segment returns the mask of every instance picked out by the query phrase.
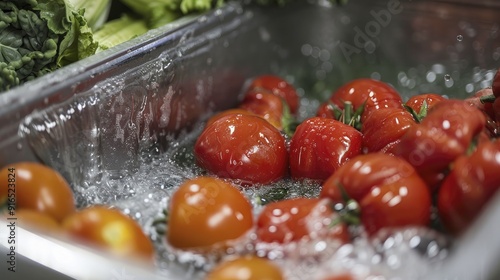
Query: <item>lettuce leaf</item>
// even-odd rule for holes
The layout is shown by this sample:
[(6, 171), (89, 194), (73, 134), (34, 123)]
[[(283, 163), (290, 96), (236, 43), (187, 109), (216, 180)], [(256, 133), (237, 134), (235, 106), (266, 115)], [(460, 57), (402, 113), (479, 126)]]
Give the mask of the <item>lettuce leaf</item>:
[(94, 54), (98, 46), (93, 37), (92, 31), (85, 16), (95, 17), (94, 13), (85, 15), (85, 9), (77, 9), (67, 0), (0, 0), (0, 91), (5, 91), (30, 80), (34, 79), (54, 70)]

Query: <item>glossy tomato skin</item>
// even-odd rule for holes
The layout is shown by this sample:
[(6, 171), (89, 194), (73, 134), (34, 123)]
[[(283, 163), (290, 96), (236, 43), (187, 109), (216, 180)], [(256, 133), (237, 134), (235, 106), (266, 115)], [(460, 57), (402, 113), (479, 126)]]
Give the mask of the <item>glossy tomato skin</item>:
[(276, 128), (262, 118), (255, 116), (237, 114), (224, 117), (216, 121), (211, 125), (206, 127), (195, 143), (194, 152), (197, 162), (201, 167), (218, 176), (224, 178), (236, 179), (247, 185), (271, 183), (284, 177), (288, 171), (288, 152), (285, 145), (285, 139)]
[(17, 209), (29, 209), (49, 215), (59, 222), (68, 215), (73, 213), (76, 208), (72, 190), (67, 182), (58, 172), (51, 168), (42, 164), (34, 162), (19, 162), (7, 166), (0, 170), (0, 178), (6, 178), (0, 181), (0, 201), (11, 192), (8, 192), (9, 187), (7, 178), (15, 179), (15, 200)]
[(247, 256), (243, 256), (228, 260), (223, 262), (217, 266), (207, 275), (206, 280), (281, 280), (285, 279), (281, 270), (277, 265), (273, 264), (270, 260), (255, 256), (249, 255)]
[(492, 110), (494, 118), (498, 125), (500, 122), (500, 98), (496, 98), (492, 105)]
[(500, 97), (500, 68), (496, 73), (493, 80), (492, 85), (492, 91), (495, 97)]
[(142, 230), (139, 224), (130, 217), (124, 214), (117, 209), (112, 209), (105, 206), (95, 205), (78, 211), (64, 219), (62, 226), (64, 230), (69, 236), (93, 246), (100, 248), (121, 257), (132, 258), (143, 261), (150, 262), (154, 259), (154, 249), (152, 243)]
[(300, 179), (307, 178), (311, 179), (324, 180), (337, 170), (337, 169), (351, 158), (361, 153), (362, 143), (362, 134), (354, 128), (339, 121), (332, 119), (317, 117), (312, 117), (301, 123), (296, 129), (290, 143), (290, 171), (293, 178)]
[(486, 141), (479, 144), (476, 150), (469, 156), (461, 156), (453, 163), (453, 168), (442, 184), (438, 194), (438, 209), (441, 220), (447, 229), (453, 234), (458, 235), (462, 233), (471, 225), (490, 199), (491, 199), (500, 187), (500, 141)]
[(361, 213), (360, 217), (362, 223), (369, 234), (374, 234), (379, 230), (386, 227), (419, 226), (427, 226), (430, 220), (431, 204), (431, 196), (427, 186), (410, 164), (401, 158), (381, 153), (371, 153), (358, 156), (348, 161), (323, 183), (320, 198), (328, 198), (337, 203), (342, 203), (344, 199), (342, 195), (341, 186), (348, 196), (359, 204)]
[(219, 247), (223, 248), (247, 233), (253, 226), (252, 206), (242, 193), (234, 186), (220, 179), (212, 177), (198, 177), (186, 181), (177, 189), (171, 199), (168, 214), (168, 228), (166, 237), (168, 242), (172, 247), (184, 250), (190, 250), (203, 251)]
[(284, 99), (289, 107), (291, 113), (294, 114), (298, 111), (300, 100), (299, 96), (294, 86), (289, 83), (281, 77), (274, 75), (261, 75), (253, 79), (248, 89), (248, 91), (255, 89), (263, 89), (271, 91), (274, 94)]
[(217, 120), (229, 115), (238, 114), (249, 115), (256, 116), (255, 114), (250, 112), (250, 111), (240, 108), (232, 108), (217, 113), (209, 118), (206, 123), (205, 126), (207, 127), (209, 126)]
[(416, 123), (412, 115), (405, 109), (402, 106), (398, 108), (383, 108), (372, 112), (364, 121), (361, 131), (363, 135), (363, 150), (365, 153), (380, 152), (392, 154), (394, 147), (402, 140), (400, 140), (409, 128)]
[(402, 138), (400, 143), (394, 148), (394, 154), (403, 158), (413, 165), (432, 190), (436, 190), (443, 179), (450, 165), (456, 158), (465, 153), (475, 138), (479, 137), (484, 128), (486, 122), (485, 117), (481, 111), (462, 100), (456, 100), (451, 99), (441, 101), (432, 108), (420, 124), (410, 127)]
[(340, 274), (332, 276), (327, 277), (322, 280), (356, 280), (356, 278), (352, 275), (348, 273), (343, 273), (345, 274)]
[(417, 113), (421, 112), (424, 103), (424, 101), (427, 106), (427, 110), (431, 109), (434, 105), (441, 101), (447, 99), (443, 96), (438, 94), (432, 93), (424, 93), (426, 94), (421, 94), (415, 95), (409, 98), (405, 103), (405, 105), (411, 108)]
[(239, 107), (261, 117), (270, 123), (279, 130), (283, 130), (282, 122), (283, 114), (284, 110), (282, 98), (274, 94), (269, 91), (255, 88), (249, 91), (248, 91), (243, 100), (240, 104)]
[(478, 91), (472, 96), (465, 99), (466, 102), (472, 106), (474, 106), (488, 115), (489, 117), (494, 118), (494, 115), (492, 109), (492, 103), (488, 102), (489, 103), (485, 103), (481, 102), (480, 98), (482, 97), (489, 96), (493, 95), (493, 92), (491, 88), (485, 88)]
[(493, 102), (482, 102), (481, 97), (492, 96), (493, 94), (492, 88), (485, 88), (478, 91), (472, 96), (465, 99), (466, 102), (482, 111), (485, 115), (486, 121), (485, 132), (492, 138), (500, 136), (500, 114), (496, 115), (498, 111), (495, 107), (495, 102), (498, 102), (497, 108), (500, 103), (496, 97), (495, 101)]
[[(270, 243), (276, 242), (283, 244), (291, 242), (299, 241), (305, 238), (327, 238), (336, 239), (344, 243), (350, 242), (350, 238), (347, 227), (343, 222), (336, 223), (335, 219), (340, 219), (337, 213), (332, 209), (333, 205), (328, 199), (312, 198), (293, 198), (279, 201), (267, 204), (259, 215), (257, 222), (256, 234), (259, 241)], [(332, 226), (333, 222), (337, 224)]]
[(321, 116), (328, 117), (328, 114), (325, 115), (325, 107), (330, 102), (342, 109), (344, 108), (344, 102), (347, 101), (351, 102), (355, 111), (364, 104), (364, 111), (362, 115), (362, 120), (366, 118), (373, 111), (383, 108), (400, 107), (402, 102), (401, 96), (399, 94), (392, 86), (384, 82), (373, 79), (365, 78), (359, 78), (346, 83), (333, 92), (328, 102), (323, 103), (320, 107), (317, 113), (317, 116)]

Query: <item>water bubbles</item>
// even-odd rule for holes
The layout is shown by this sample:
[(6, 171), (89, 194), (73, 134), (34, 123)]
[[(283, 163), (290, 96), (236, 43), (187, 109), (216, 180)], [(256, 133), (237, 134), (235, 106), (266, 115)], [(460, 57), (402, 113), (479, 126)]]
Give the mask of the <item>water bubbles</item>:
[(463, 35), (457, 35), (457, 41), (459, 42), (463, 41)]
[(380, 73), (378, 72), (374, 72), (370, 75), (372, 79), (381, 80), (382, 77)]
[(452, 79), (450, 74), (445, 74), (444, 77), (445, 82), (447, 82), (451, 80)]
[(436, 79), (436, 77), (437, 77), (435, 72), (429, 71), (426, 75), (426, 79), (429, 83), (433, 83)]
[(167, 207), (169, 199), (169, 195), (166, 191), (162, 190), (152, 190), (152, 191), (127, 199), (122, 200), (111, 203), (111, 205), (120, 209), (126, 214), (130, 216), (137, 221), (138, 221), (141, 226), (148, 229), (147, 231), (150, 231), (154, 219), (160, 216), (161, 214)]
[(309, 44), (304, 44), (303, 46), (302, 44), (301, 51), (304, 56), (310, 56), (312, 53), (312, 46)]
[(370, 54), (374, 53), (376, 49), (376, 45), (373, 41), (369, 41), (365, 43), (364, 48), (367, 53)]
[(270, 33), (266, 28), (260, 27), (259, 29), (259, 33), (260, 37), (263, 42), (269, 42), (271, 38), (271, 34)]
[(472, 93), (474, 90), (474, 85), (472, 83), (468, 83), (465, 88), (466, 92), (468, 93)]

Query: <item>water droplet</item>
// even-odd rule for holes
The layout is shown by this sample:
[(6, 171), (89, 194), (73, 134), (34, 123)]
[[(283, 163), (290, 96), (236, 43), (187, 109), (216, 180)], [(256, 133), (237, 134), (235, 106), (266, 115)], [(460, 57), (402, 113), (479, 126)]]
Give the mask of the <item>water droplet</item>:
[(426, 80), (430, 83), (434, 82), (436, 79), (436, 73), (435, 73), (431, 71), (429, 71), (426, 76)]
[(371, 78), (378, 80), (381, 80), (381, 74), (377, 72), (373, 72), (371, 75)]
[(451, 79), (451, 75), (449, 74), (445, 74), (444, 77), (445, 81), (450, 81)]
[(463, 35), (457, 35), (457, 41), (461, 42), (463, 39)]

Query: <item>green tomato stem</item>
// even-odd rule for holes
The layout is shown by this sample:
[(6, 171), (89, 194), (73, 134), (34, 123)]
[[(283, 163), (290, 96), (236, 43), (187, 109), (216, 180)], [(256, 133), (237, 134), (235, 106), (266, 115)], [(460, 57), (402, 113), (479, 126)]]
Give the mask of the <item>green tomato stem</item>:
[(485, 95), (487, 96), (483, 96), (479, 98), (481, 103), (493, 103), (495, 101), (496, 97), (493, 95)]

